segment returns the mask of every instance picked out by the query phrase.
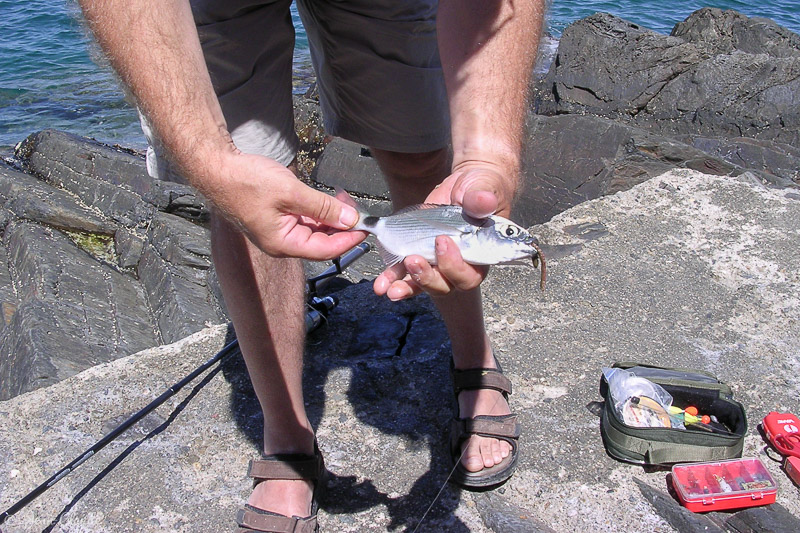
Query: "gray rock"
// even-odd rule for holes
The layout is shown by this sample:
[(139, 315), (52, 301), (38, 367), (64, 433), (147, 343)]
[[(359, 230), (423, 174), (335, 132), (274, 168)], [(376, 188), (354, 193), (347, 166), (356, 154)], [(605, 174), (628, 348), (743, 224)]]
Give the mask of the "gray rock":
[[(794, 187), (795, 183), (788, 177), (789, 173), (784, 167), (800, 160), (793, 157), (794, 149), (783, 151), (774, 143), (740, 138), (731, 140), (702, 137), (687, 137), (685, 142), (651, 133), (646, 130), (601, 117), (568, 114), (551, 117), (528, 115), (523, 157), (523, 187), (514, 207), (513, 218), (523, 225), (545, 222), (555, 215), (579, 203), (625, 190), (673, 168), (687, 168), (714, 175), (738, 175), (749, 171), (765, 182), (780, 187)], [(771, 174), (770, 169), (783, 175)]]
[(2, 225), (0, 248), (0, 333), (2, 340), (0, 370), (0, 397), (4, 398), (58, 381), (96, 364), (115, 359), (168, 340), (176, 340), (226, 318), (217, 298), (218, 287), (209, 287), (211, 265), (209, 231), (189, 220), (203, 220), (207, 214), (201, 198), (189, 186), (156, 182), (146, 175), (141, 156), (60, 132), (46, 131), (30, 136), (18, 149), (22, 167), (40, 179), (0, 163), (0, 210)]
[(124, 269), (134, 268), (138, 264), (144, 249), (145, 239), (133, 232), (125, 229), (119, 229), (115, 234), (114, 244), (118, 255), (118, 265)]
[(14, 286), (19, 306), (4, 331), (0, 351), (0, 397), (6, 399), (16, 394), (63, 379), (93, 365), (136, 352), (160, 342), (144, 302), (144, 295), (136, 282), (91, 257), (60, 232), (27, 222), (14, 222), (7, 228), (4, 238), (10, 265), (14, 275)]
[(387, 187), (377, 163), (367, 147), (339, 138), (335, 138), (326, 145), (323, 153), (313, 171), (311, 177), (314, 181), (330, 188), (339, 187), (354, 193), (378, 198), (387, 199), (389, 195)]
[[(536, 525), (553, 530), (644, 533), (677, 531), (634, 482), (638, 478), (666, 498), (667, 473), (613, 461), (604, 451), (596, 418), (583, 407), (600, 396), (597, 389), (602, 367), (619, 360), (704, 369), (728, 383), (752, 420), (743, 455), (760, 458), (779, 483), (778, 505), (794, 516), (800, 515), (800, 492), (793, 490), (779, 464), (764, 458), (764, 442), (753, 424), (770, 411), (800, 412), (797, 371), (800, 252), (796, 247), (800, 202), (787, 191), (729, 177), (682, 170), (668, 173), (623, 192), (578, 205), (533, 230), (549, 244), (574, 248), (551, 263), (548, 290), (540, 294), (531, 266), (493, 268), (483, 286), (485, 318), (494, 349), (515, 388), (510, 403), (523, 422), (522, 458), (514, 478), (490, 496), (461, 491), (445, 482), (451, 469), (446, 432), (452, 412), (446, 332), (426, 296), (395, 304), (376, 297), (367, 283), (341, 289), (340, 302), (325, 327), (309, 337), (305, 386), (308, 411), (332, 476), (320, 513), (321, 530), (351, 532), (412, 529), (488, 533), (495, 524)], [(248, 458), (258, 456), (261, 417), (241, 361), (235, 358), (201, 384), (199, 380), (156, 412), (148, 433), (126, 433), (4, 524), (6, 533), (41, 530), (54, 523), (53, 531), (222, 531), (232, 528), (235, 511), (252, 490), (245, 476)], [(216, 327), (181, 342), (94, 367), (57, 384), (0, 403), (0, 453), (8, 473), (0, 478), (0, 499), (8, 506), (84, 451), (117, 422), (144, 405), (223, 347), (226, 328)], [(373, 317), (412, 317), (408, 331), (392, 330), (401, 354), (351, 357), (350, 351)], [(755, 523), (753, 515), (770, 516), (777, 507), (724, 514), (732, 523)], [(385, 340), (374, 341), (379, 353)]]
[(152, 216), (154, 209), (177, 214), (193, 220), (204, 221), (208, 219), (208, 212), (203, 198), (190, 186), (178, 183), (154, 180), (147, 174), (143, 157), (120, 149), (116, 149), (89, 139), (58, 131), (46, 130), (32, 135), (21, 144), (17, 151), (17, 155), (27, 171), (58, 187), (65, 189), (76, 195), (87, 205), (100, 209), (106, 214), (125, 226), (141, 226)]
[(670, 35), (692, 42), (703, 42), (713, 47), (716, 53), (727, 53), (737, 50), (751, 54), (765, 54), (778, 58), (800, 56), (800, 36), (766, 18), (755, 17), (751, 18), (732, 10), (725, 11), (715, 8), (702, 8), (694, 13), (684, 21), (677, 24)]
[(800, 184), (800, 149), (788, 145), (744, 137), (734, 138), (714, 138), (698, 136), (691, 136), (683, 142), (711, 155), (743, 168), (751, 169)]
[[(50, 130), (46, 130), (29, 136), (17, 149), (17, 154), (26, 170), (56, 187), (61, 188), (77, 196), (84, 204), (100, 211), (118, 223), (128, 227), (143, 226), (153, 213), (155, 207), (142, 201), (142, 196), (130, 189), (119, 186), (119, 182), (129, 182), (124, 177), (132, 174), (141, 179), (143, 168), (141, 159), (129, 154), (124, 154), (125, 161), (120, 165), (110, 164), (107, 158), (108, 149), (101, 149), (99, 144), (73, 135)], [(101, 178), (99, 171), (104, 173)]]
[(725, 530), (718, 526), (703, 513), (694, 513), (685, 508), (673, 497), (665, 492), (651, 486), (637, 478), (633, 479), (644, 497), (653, 507), (674, 529), (682, 533), (725, 533)]
[[(543, 89), (536, 91), (543, 99), (552, 94), (553, 102), (540, 105), (549, 112), (568, 113), (589, 113), (627, 121), (666, 134), (698, 134), (716, 136), (743, 136), (774, 141), (800, 147), (800, 116), (797, 96), (800, 92), (800, 54), (796, 53), (798, 37), (787, 30), (757, 20), (741, 22), (747, 17), (717, 10), (706, 10), (694, 13), (676, 32), (679, 36), (663, 36), (607, 14), (597, 14), (574, 23), (566, 28)], [(755, 42), (745, 41), (741, 27), (762, 27), (762, 33), (747, 33)], [(731, 35), (726, 44), (718, 45), (712, 38), (715, 32)], [(775, 54), (753, 52), (762, 44)]]
[(96, 211), (82, 204), (73, 196), (61, 190), (51, 187), (32, 177), (0, 163), (0, 204), (18, 217), (39, 222), (55, 227), (79, 231), (104, 234), (113, 234), (117, 226)]
[(148, 229), (149, 240), (154, 246), (162, 258), (173, 265), (205, 269), (211, 268), (210, 231), (205, 228), (192, 223), (180, 217), (163, 213), (157, 213)]
[(222, 311), (207, 284), (207, 277), (204, 270), (198, 270), (189, 266), (174, 265), (163, 258), (151, 243), (144, 248), (137, 270), (149, 307), (153, 313), (161, 335), (166, 343), (175, 342), (205, 327), (222, 322), (224, 318)]
[(762, 532), (779, 533), (791, 533), (800, 530), (800, 520), (781, 505), (777, 503), (768, 506), (746, 509), (732, 514), (716, 513), (711, 514), (711, 519), (724, 526), (726, 530), (738, 533), (758, 533)]

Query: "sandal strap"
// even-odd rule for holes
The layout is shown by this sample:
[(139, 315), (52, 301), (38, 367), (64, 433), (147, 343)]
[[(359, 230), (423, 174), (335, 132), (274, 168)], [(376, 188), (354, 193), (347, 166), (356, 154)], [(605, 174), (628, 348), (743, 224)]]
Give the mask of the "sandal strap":
[(250, 461), (248, 467), (248, 476), (254, 478), (255, 483), (266, 480), (274, 479), (291, 480), (309, 480), (314, 481), (319, 480), (324, 469), (324, 462), (321, 454), (312, 455), (294, 454), (278, 454), (263, 457), (262, 459), (255, 459)]
[(238, 510), (237, 517), (237, 525), (244, 531), (255, 531), (275, 533), (314, 533), (317, 529), (317, 516), (312, 516), (304, 518), (294, 517), (288, 517), (272, 513), (258, 512), (246, 508)]
[(486, 437), (502, 439), (512, 443), (520, 437), (521, 431), (521, 427), (517, 419), (517, 415), (512, 413), (508, 415), (479, 415), (473, 418), (459, 419), (452, 420), (452, 432), (453, 440), (452, 444), (456, 447), (467, 438), (471, 435), (478, 435)]
[(453, 381), (456, 394), (463, 390), (478, 389), (493, 389), (499, 391), (504, 394), (512, 394), (512, 383), (499, 369), (471, 369), (461, 370), (453, 369)]

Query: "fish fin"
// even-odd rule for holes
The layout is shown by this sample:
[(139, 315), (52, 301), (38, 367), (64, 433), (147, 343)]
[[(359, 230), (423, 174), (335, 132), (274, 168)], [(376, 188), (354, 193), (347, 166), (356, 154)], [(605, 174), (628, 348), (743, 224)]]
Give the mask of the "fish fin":
[(387, 268), (392, 266), (402, 261), (404, 258), (403, 256), (399, 256), (390, 251), (378, 241), (377, 245), (379, 253), (381, 256)]

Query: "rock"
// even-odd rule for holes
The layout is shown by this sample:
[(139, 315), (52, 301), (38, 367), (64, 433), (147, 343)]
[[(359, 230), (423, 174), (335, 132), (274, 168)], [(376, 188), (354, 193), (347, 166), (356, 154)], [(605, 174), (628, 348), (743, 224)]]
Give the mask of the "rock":
[(311, 179), (318, 183), (330, 188), (339, 187), (357, 194), (385, 199), (389, 197), (388, 189), (377, 163), (367, 147), (339, 138), (335, 138), (326, 145), (324, 151), (311, 175)]
[(703, 513), (694, 513), (683, 507), (673, 496), (651, 486), (637, 478), (633, 479), (644, 497), (653, 507), (659, 515), (663, 517), (675, 530), (684, 533), (725, 533), (725, 530), (718, 526)]
[(155, 316), (159, 331), (166, 342), (175, 342), (209, 325), (217, 324), (225, 320), (221, 309), (207, 283), (207, 276), (202, 268), (200, 271), (189, 266), (172, 264), (161, 256), (151, 243), (145, 247), (137, 267), (137, 272), (150, 308)]
[(190, 186), (178, 183), (155, 180), (148, 176), (143, 158), (125, 151), (112, 148), (97, 142), (62, 132), (47, 130), (32, 135), (21, 144), (17, 151), (17, 155), (27, 171), (58, 187), (77, 195), (85, 204), (97, 208), (121, 224), (130, 227), (143, 226), (152, 215), (155, 209), (183, 214), (192, 219), (207, 220), (208, 212), (200, 195)]
[[(515, 388), (510, 400), (523, 425), (522, 454), (515, 477), (491, 494), (469, 493), (449, 484), (448, 422), (453, 414), (446, 331), (428, 297), (394, 303), (375, 296), (367, 283), (344, 287), (326, 325), (308, 338), (305, 384), (307, 410), (331, 474), (328, 494), (322, 501), (320, 519), (322, 530), (348, 532), (397, 530), (490, 532), (495, 528), (533, 526), (560, 532), (589, 530), (640, 533), (679, 531), (665, 515), (682, 510), (667, 492), (667, 472), (614, 461), (604, 451), (597, 418), (583, 407), (600, 396), (597, 388), (602, 367), (621, 360), (707, 370), (730, 385), (752, 423), (771, 411), (799, 412), (797, 365), (800, 255), (797, 245), (800, 200), (792, 192), (738, 177), (706, 175), (684, 169), (666, 173), (625, 191), (577, 205), (534, 229), (549, 244), (567, 251), (551, 261), (547, 292), (540, 293), (531, 265), (494, 268), (483, 285), (485, 319), (494, 350)], [(261, 437), (259, 408), (241, 360), (234, 355), (219, 370), (197, 380), (156, 411), (148, 423), (124, 434), (2, 525), (5, 533), (52, 530), (223, 531), (232, 528), (235, 512), (250, 494), (246, 460), (258, 456)], [(0, 425), (15, 430), (0, 432), (0, 455), (10, 475), (0, 476), (0, 500), (7, 507), (83, 452), (109, 430), (207, 360), (225, 344), (227, 327), (205, 329), (189, 339), (94, 367), (54, 385), (0, 403)], [(764, 441), (751, 423), (743, 455), (760, 458), (780, 485), (777, 506), (723, 514), (732, 528), (746, 522), (768, 532), (771, 523), (755, 519), (800, 514), (800, 492), (793, 490), (779, 464), (764, 457)], [(393, 317), (410, 328), (387, 328), (398, 351), (387, 353), (388, 339), (373, 339), (378, 357), (351, 354), (373, 317)], [(661, 513), (643, 493), (636, 478), (657, 492)]]
[[(664, 134), (699, 134), (707, 136), (742, 136), (774, 141), (800, 148), (800, 101), (800, 56), (797, 52), (798, 36), (776, 25), (717, 10), (702, 10), (693, 14), (669, 36), (663, 36), (607, 14), (597, 14), (574, 23), (565, 29), (554, 61), (544, 83), (545, 87), (536, 92), (543, 98), (552, 97), (552, 102), (540, 105), (549, 112), (568, 113), (588, 113), (620, 120)], [(730, 37), (720, 45), (712, 37), (723, 32)], [(743, 28), (759, 27), (763, 31), (746, 33)], [(757, 52), (762, 45), (775, 54)]]
[(82, 370), (164, 342), (180, 339), (208, 325), (226, 321), (225, 311), (217, 301), (218, 288), (211, 270), (209, 230), (192, 222), (208, 218), (202, 199), (189, 186), (155, 181), (145, 174), (142, 157), (62, 132), (46, 131), (30, 136), (18, 149), (21, 167), (34, 175), (0, 164), (0, 317), (0, 395), (2, 399), (59, 381)]
[(800, 185), (800, 149), (788, 145), (744, 137), (724, 138), (714, 138), (699, 136), (690, 136), (684, 141), (692, 146), (707, 153), (744, 168), (751, 169), (789, 181)]
[(0, 204), (16, 216), (43, 223), (54, 227), (78, 231), (105, 234), (113, 234), (117, 226), (99, 214), (96, 210), (86, 207), (69, 194), (61, 190), (46, 185), (34, 178), (0, 163)]
[(568, 208), (586, 201), (625, 190), (673, 168), (688, 168), (709, 174), (737, 176), (749, 171), (765, 182), (780, 187), (795, 187), (787, 167), (795, 162), (800, 166), (800, 158), (794, 159), (795, 149), (780, 151), (775, 143), (745, 139), (713, 139), (700, 136), (681, 138), (692, 144), (650, 133), (646, 130), (605, 118), (588, 115), (567, 114), (550, 117), (535, 115), (528, 115), (523, 157), (523, 186), (514, 208), (512, 218), (524, 225), (542, 223)]
[(7, 227), (4, 237), (18, 302), (16, 311), (2, 332), (0, 347), (0, 398), (6, 399), (16, 394), (53, 383), (91, 366), (123, 356), (160, 343), (149, 316), (142, 291), (136, 282), (91, 257), (60, 232), (29, 222), (14, 222)]
[(712, 520), (719, 523), (729, 531), (737, 533), (758, 533), (762, 532), (779, 533), (791, 533), (800, 530), (800, 520), (781, 505), (777, 503), (768, 506), (745, 509), (732, 514), (722, 513), (711, 513)]
[(737, 50), (751, 54), (766, 54), (772, 57), (780, 58), (800, 56), (800, 36), (780, 26), (771, 20), (758, 17), (750, 18), (732, 10), (725, 11), (715, 8), (702, 8), (694, 13), (684, 21), (677, 24), (670, 35), (692, 42), (702, 42), (712, 46), (716, 53), (728, 53)]

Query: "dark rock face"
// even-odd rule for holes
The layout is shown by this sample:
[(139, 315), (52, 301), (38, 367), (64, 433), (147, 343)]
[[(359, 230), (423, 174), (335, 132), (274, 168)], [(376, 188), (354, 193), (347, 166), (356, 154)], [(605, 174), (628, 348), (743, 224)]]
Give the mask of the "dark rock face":
[(526, 225), (541, 223), (577, 203), (626, 189), (673, 168), (689, 168), (716, 175), (738, 175), (748, 171), (765, 183), (785, 188), (800, 182), (800, 131), (800, 37), (766, 19), (751, 19), (733, 11), (701, 9), (676, 26), (671, 36), (662, 35), (602, 12), (574, 23), (565, 30), (548, 74), (532, 86), (534, 100), (525, 138), (523, 190), (515, 208), (515, 219)]
[(189, 186), (152, 180), (147, 174), (142, 157), (62, 132), (44, 131), (30, 137), (18, 148), (18, 162), (27, 174), (6, 165), (0, 166), (0, 333), (0, 400), (53, 383), (91, 366), (167, 342), (174, 342), (213, 323), (226, 321), (212, 275), (208, 229), (194, 223), (207, 218), (208, 212), (201, 197)]
[(597, 14), (572, 24), (564, 32), (556, 58), (546, 80), (552, 88), (555, 112), (560, 113), (588, 113), (623, 120), (667, 134), (697, 133), (706, 135), (743, 136), (775, 141), (800, 147), (800, 37), (768, 21), (751, 20), (737, 13), (703, 8), (675, 27), (672, 36), (663, 36), (607, 14)]

